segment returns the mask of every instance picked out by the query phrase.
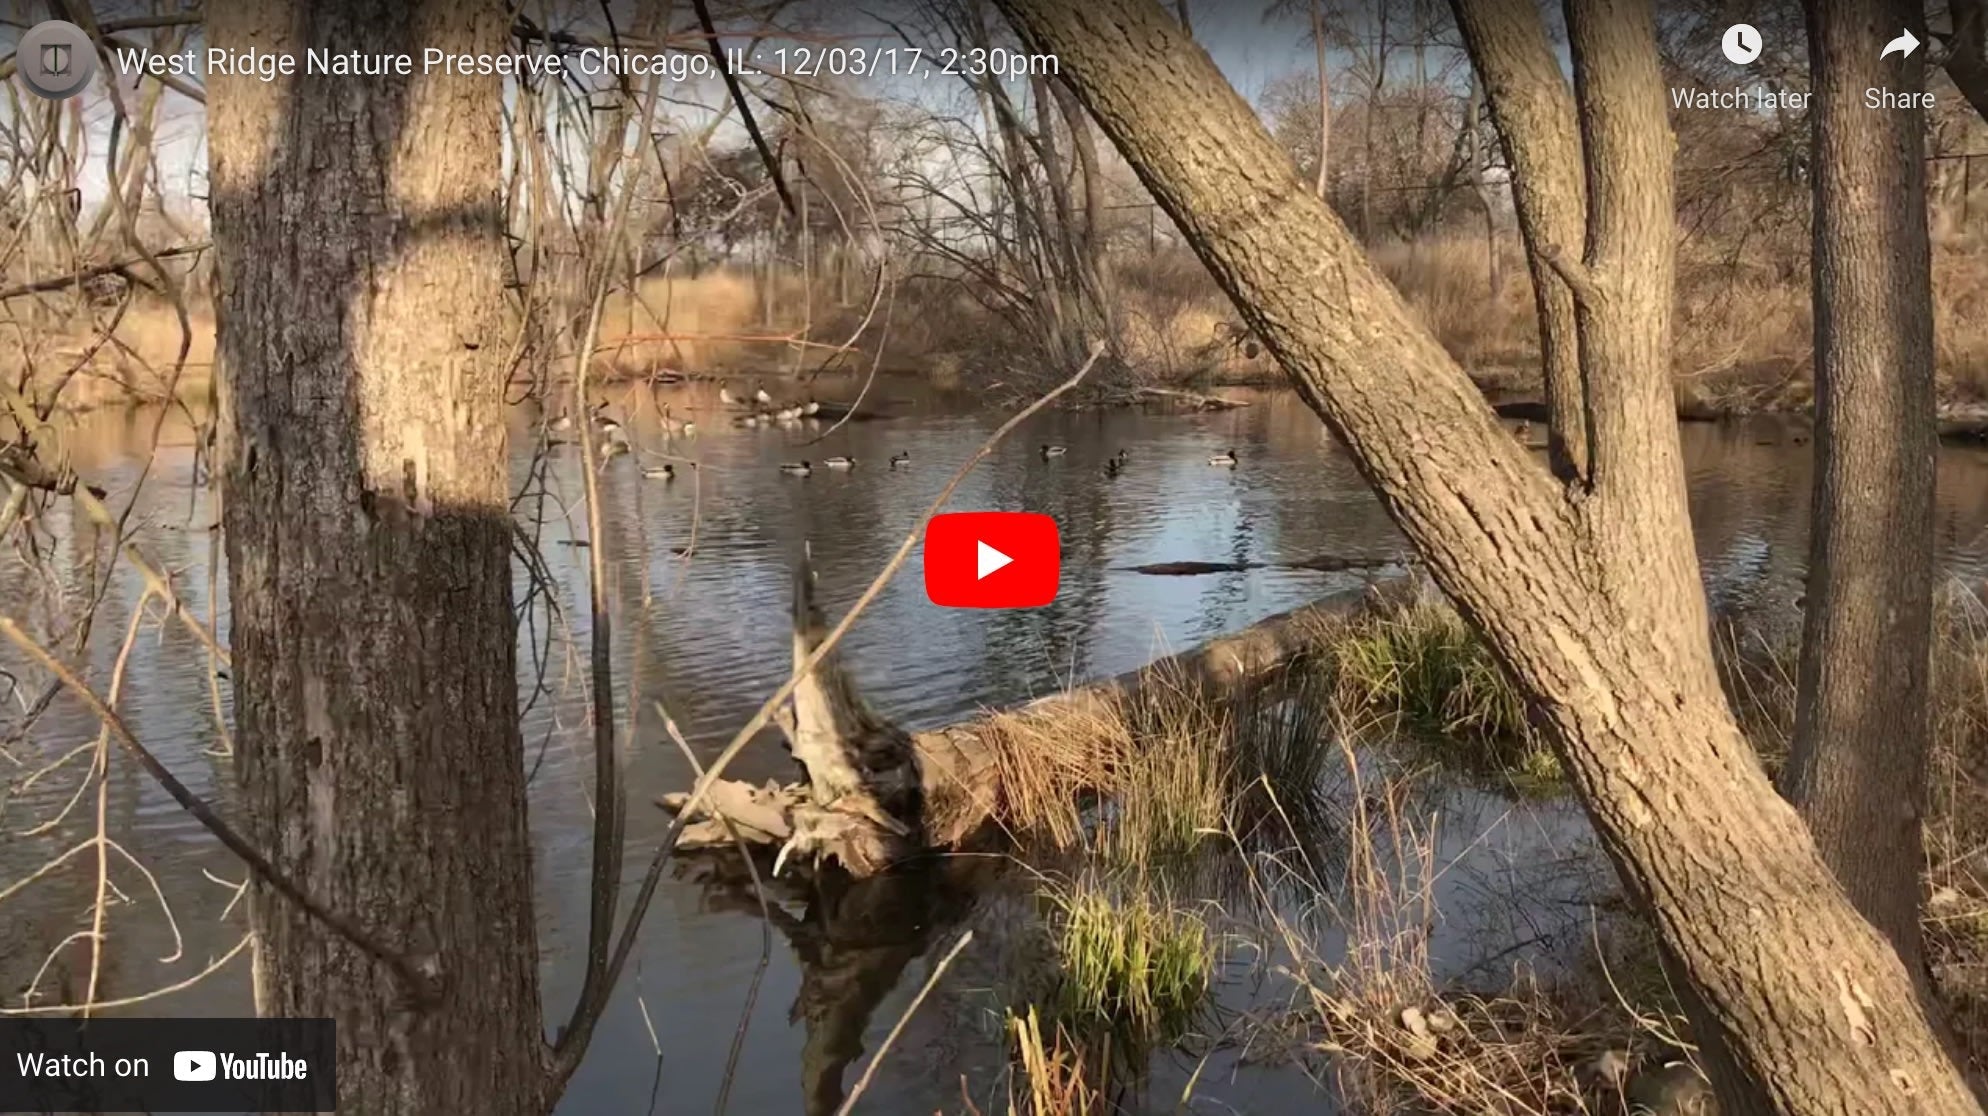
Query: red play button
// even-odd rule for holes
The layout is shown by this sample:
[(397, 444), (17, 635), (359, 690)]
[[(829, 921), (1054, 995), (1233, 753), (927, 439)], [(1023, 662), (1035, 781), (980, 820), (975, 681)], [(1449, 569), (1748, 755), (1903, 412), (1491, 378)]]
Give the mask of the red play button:
[(974, 608), (1029, 608), (1049, 604), (1057, 595), (1060, 573), (1060, 541), (1056, 523), (1050, 516), (1032, 513), (972, 512), (940, 515), (928, 522), (923, 555), (926, 592), (932, 603), (945, 607)]

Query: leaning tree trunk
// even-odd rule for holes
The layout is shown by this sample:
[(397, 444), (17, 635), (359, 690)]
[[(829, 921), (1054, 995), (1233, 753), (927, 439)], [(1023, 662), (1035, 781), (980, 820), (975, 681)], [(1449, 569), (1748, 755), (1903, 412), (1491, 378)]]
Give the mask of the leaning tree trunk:
[(1859, 909), (1886, 934), (1915, 974), (1920, 970), (1919, 882), (1923, 859), (1921, 831), (1931, 733), (1928, 679), (1932, 626), (1934, 459), (1937, 448), (1931, 329), (1930, 248), (1926, 214), (1922, 110), (1866, 108), (1864, 91), (1877, 86), (1924, 88), (1923, 59), (1879, 60), (1885, 42), (1913, 19), (1913, 5), (1820, 0), (1807, 8), (1813, 90), (1812, 141), (1817, 475), (1813, 503), (1806, 615), (1793, 748), (1782, 787), (1806, 819), (1818, 847)]
[[(346, 912), (421, 979), (405, 979), (258, 882), (250, 891), (258, 1011), (336, 1020), (342, 1105), (366, 1114), (543, 1113), (545, 1073), (515, 674), (503, 385), (516, 326), (505, 306), (500, 79), (429, 74), (407, 78), (211, 77), (208, 89), (213, 229), (221, 269), (227, 546), (241, 797), (254, 834), (275, 865), (331, 909)], [(209, 44), (302, 56), (307, 47), (394, 54), (502, 52), (507, 30), (503, 7), (464, 0), (231, 1), (207, 6)]]
[(1317, 199), (1211, 61), (1147, 0), (998, 0), (1032, 51), (1054, 52), (1087, 106), (1314, 408), (1346, 444), (1441, 586), (1480, 629), (1543, 718), (1602, 843), (1703, 1002), (1695, 1026), (1736, 1054), (1739, 1073), (1719, 1083), (1736, 1110), (1790, 1113), (1979, 1113), (1922, 1011), (1907, 968), (1840, 890), (1793, 808), (1774, 792), (1726, 706), (1712, 663), (1705, 600), (1692, 547), (1669, 376), (1672, 251), (1671, 144), (1650, 8), (1633, 0), (1574, 0), (1568, 25), (1586, 165), (1586, 244), (1549, 244), (1543, 253), (1576, 296), (1592, 480), (1558, 484), (1499, 427), (1481, 395), (1368, 262), (1342, 224)]

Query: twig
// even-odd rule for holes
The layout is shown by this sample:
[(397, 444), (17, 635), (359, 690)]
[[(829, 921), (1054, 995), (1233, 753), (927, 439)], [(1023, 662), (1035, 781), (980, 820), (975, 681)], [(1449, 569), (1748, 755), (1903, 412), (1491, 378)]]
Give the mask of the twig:
[(156, 251), (149, 257), (141, 256), (81, 269), (65, 275), (47, 277), (0, 290), (0, 302), (32, 294), (58, 290), (112, 274), (121, 274), (140, 265), (178, 256), (197, 254), (211, 248), (211, 242), (202, 242)]
[[(633, 949), (635, 938), (661, 879), (662, 872), (686, 824), (733, 761), (801, 683), (835, 647), (908, 558), (922, 536), (926, 522), (944, 506), (967, 475), (1018, 425), (1059, 397), (1079, 385), (1105, 351), (1102, 343), (1094, 344), (1085, 362), (1073, 376), (1006, 421), (962, 464), (920, 516), (895, 553), (846, 614), (780, 688), (768, 698), (700, 776), (654, 854), (637, 893), (608, 968), (606, 987), (611, 988)], [(590, 1018), (576, 1018), (555, 1046), (554, 1083), (564, 1081), (578, 1065), (598, 1016), (598, 1008)]]
[(0, 617), (0, 633), (53, 675), (85, 704), (110, 730), (117, 740), (170, 796), (271, 887), (366, 954), (395, 971), (421, 1003), (433, 1002), (436, 977), (389, 947), (352, 920), (325, 907), (288, 876), (282, 873), (254, 846), (166, 768), (161, 761), (138, 740), (120, 716), (85, 683), (30, 636), (10, 617)]
[[(731, 1044), (714, 1107), (715, 1116), (722, 1116), (727, 1107), (730, 1093), (763, 978), (770, 965), (772, 946), (772, 919), (769, 901), (751, 852), (733, 824), (721, 815), (717, 815), (718, 824), (732, 840), (746, 867), (760, 907), (762, 936), (761, 953), (749, 985), (739, 1021)], [(675, 722), (661, 702), (656, 700), (653, 704), (663, 722), (666, 732), (679, 749), (695, 775), (702, 776), (703, 768)]]
[[(587, 964), (571, 1021), (559, 1038), (562, 1045), (580, 1018), (597, 1018), (604, 1008), (612, 982), (607, 970), (609, 944), (612, 938), (624, 852), (625, 809), (614, 742), (611, 619), (606, 593), (606, 568), (598, 482), (594, 469), (583, 468), (589, 546), (589, 583), (591, 614), (590, 648), (596, 784), (595, 821), (593, 836)], [(613, 253), (643, 178), (637, 153), (638, 167), (629, 173), (598, 246), (602, 259), (585, 335), (574, 356), (572, 411), (585, 464), (593, 463), (592, 412), (588, 404), (588, 374), (592, 353), (599, 339), (606, 300), (614, 281)], [(637, 136), (647, 136), (653, 123), (659, 82), (653, 74), (645, 84), (644, 105)]]
[(897, 1039), (905, 1026), (957, 956), (974, 938), (973, 930), (967, 930), (934, 968), (917, 994), (894, 1025), (866, 1067), (864, 1072), (838, 1110), (836, 1116), (846, 1116), (867, 1089), (878, 1067)]

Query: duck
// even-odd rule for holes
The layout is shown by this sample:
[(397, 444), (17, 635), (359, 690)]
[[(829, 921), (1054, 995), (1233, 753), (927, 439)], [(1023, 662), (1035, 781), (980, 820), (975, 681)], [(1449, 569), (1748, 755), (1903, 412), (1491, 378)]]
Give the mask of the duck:
[(896, 469), (902, 467), (907, 467), (911, 464), (911, 459), (908, 451), (903, 451), (891, 456), (889, 463), (891, 468)]
[(642, 473), (645, 478), (669, 481), (674, 479), (675, 474), (674, 465), (667, 463), (656, 466), (648, 466), (643, 468)]
[(1208, 457), (1208, 465), (1222, 467), (1234, 467), (1239, 463), (1235, 450), (1231, 448), (1223, 453)]
[(1046, 459), (1064, 456), (1068, 451), (1068, 446), (1045, 443), (1040, 448), (1041, 456)]
[(806, 476), (812, 474), (812, 467), (808, 461), (803, 461), (796, 463), (785, 463), (779, 466), (779, 471), (785, 475)]
[(838, 456), (825, 459), (824, 466), (834, 470), (844, 470), (853, 469), (857, 463), (857, 458), (846, 456)]

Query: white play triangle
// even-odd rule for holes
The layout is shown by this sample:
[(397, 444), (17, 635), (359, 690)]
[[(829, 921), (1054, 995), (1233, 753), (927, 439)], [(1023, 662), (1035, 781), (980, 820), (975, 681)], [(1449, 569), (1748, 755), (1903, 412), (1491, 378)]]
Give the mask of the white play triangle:
[(977, 542), (977, 568), (976, 579), (982, 579), (1012, 563), (1013, 558), (983, 542)]

